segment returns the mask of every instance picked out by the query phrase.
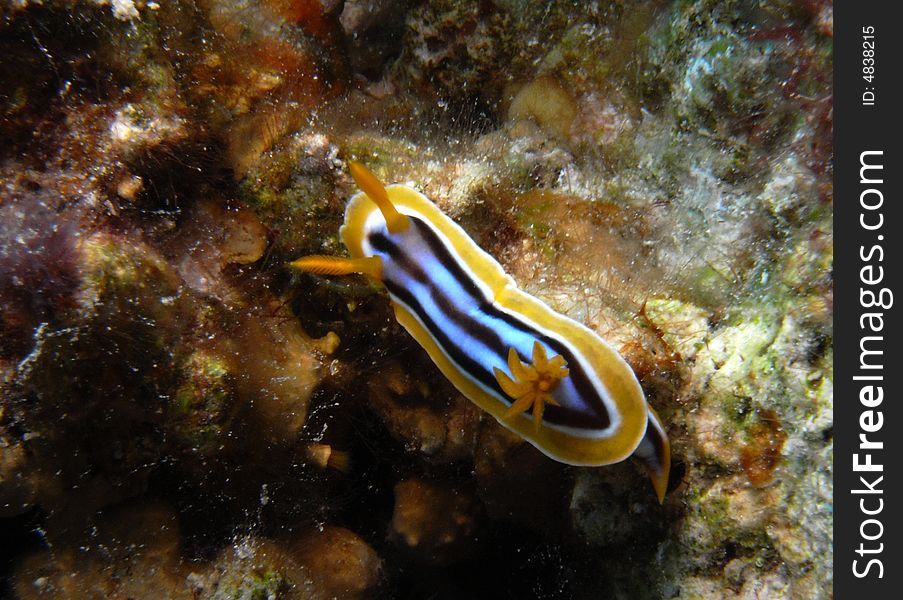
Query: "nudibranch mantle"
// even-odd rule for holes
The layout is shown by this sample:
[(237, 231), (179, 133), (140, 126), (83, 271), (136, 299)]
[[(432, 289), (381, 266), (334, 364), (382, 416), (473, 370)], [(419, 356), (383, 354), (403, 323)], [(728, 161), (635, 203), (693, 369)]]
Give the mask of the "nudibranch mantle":
[[(663, 426), (647, 402), (634, 372), (614, 348), (585, 326), (552, 310), (544, 303), (519, 289), (512, 277), (459, 226), (426, 197), (408, 186), (398, 184), (382, 187), (374, 175), (355, 162), (351, 171), (363, 191), (350, 198), (339, 234), (353, 258), (305, 257), (292, 264), (302, 270), (333, 274), (361, 271), (380, 281), (387, 288), (397, 320), (427, 352), (435, 364), (462, 394), (551, 458), (577, 467), (613, 464), (633, 455), (644, 464), (660, 500), (665, 496), (671, 453)], [(522, 389), (522, 400), (511, 396)], [(533, 407), (532, 416), (520, 407)]]

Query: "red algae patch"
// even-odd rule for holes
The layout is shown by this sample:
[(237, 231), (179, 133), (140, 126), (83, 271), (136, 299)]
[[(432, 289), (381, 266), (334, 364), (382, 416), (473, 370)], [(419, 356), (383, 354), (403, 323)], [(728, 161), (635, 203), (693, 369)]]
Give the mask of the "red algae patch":
[(783, 446), (787, 436), (782, 429), (777, 414), (769, 410), (759, 411), (757, 422), (748, 429), (747, 440), (740, 452), (740, 462), (747, 477), (754, 486), (764, 486), (772, 481), (775, 470), (780, 462)]

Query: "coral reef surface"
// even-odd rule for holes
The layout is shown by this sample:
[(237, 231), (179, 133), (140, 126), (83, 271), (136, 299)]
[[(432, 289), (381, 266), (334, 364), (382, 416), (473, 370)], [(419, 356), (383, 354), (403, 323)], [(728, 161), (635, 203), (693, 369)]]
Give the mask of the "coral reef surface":
[[(0, 0), (0, 353), (0, 596), (16, 598), (394, 598), (831, 599), (832, 592), (832, 4), (823, 0), (714, 1), (566, 0)], [(459, 394), (395, 320), (385, 293), (362, 277), (331, 278), (295, 273), (286, 264), (304, 254), (340, 254), (344, 204), (356, 188), (346, 169), (349, 158), (365, 164), (386, 182), (408, 182), (428, 195), (532, 294), (606, 338), (631, 365), (672, 440), (673, 469), (665, 501), (659, 504), (640, 466), (629, 461), (604, 468), (579, 468), (553, 462)]]

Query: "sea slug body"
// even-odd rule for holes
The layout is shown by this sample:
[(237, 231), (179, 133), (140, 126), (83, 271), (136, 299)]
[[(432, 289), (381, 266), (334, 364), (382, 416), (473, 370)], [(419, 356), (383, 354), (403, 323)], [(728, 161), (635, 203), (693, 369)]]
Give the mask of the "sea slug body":
[(567, 464), (582, 466), (609, 465), (633, 456), (645, 466), (660, 502), (665, 495), (670, 467), (670, 446), (662, 424), (647, 402), (634, 372), (614, 348), (592, 331), (519, 289), (513, 279), (456, 224), (425, 196), (405, 185), (384, 186), (363, 165), (349, 160), (352, 175), (362, 191), (349, 200), (340, 234), (352, 257), (306, 256), (291, 263), (297, 269), (322, 274), (364, 273), (385, 285), (398, 321), (428, 353), (431, 359), (462, 394), (551, 458)]

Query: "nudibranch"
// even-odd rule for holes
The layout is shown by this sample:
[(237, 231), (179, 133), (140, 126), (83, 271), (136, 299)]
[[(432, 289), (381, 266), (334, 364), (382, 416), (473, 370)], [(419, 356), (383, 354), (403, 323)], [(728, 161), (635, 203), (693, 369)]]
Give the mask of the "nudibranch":
[(406, 185), (385, 186), (360, 163), (349, 161), (350, 172), (361, 190), (349, 200), (340, 234), (352, 257), (306, 256), (290, 264), (299, 270), (328, 275), (362, 273), (384, 284), (398, 321), (427, 352), (434, 363), (462, 394), (551, 458), (574, 466), (602, 466), (636, 456), (646, 469), (660, 502), (664, 499), (670, 467), (670, 446), (662, 423), (647, 402), (633, 370), (612, 346), (585, 326), (552, 310), (543, 302), (519, 289), (511, 276), (428, 198)]

